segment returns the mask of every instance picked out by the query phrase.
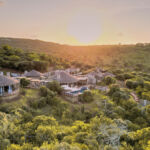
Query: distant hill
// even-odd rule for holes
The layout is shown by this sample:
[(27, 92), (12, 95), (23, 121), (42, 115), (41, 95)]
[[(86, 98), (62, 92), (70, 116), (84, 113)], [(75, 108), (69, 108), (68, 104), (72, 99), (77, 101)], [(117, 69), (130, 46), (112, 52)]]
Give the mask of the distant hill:
[[(73, 61), (77, 62), (77, 61), (84, 64), (92, 64), (96, 62), (97, 59), (98, 61), (99, 56), (105, 55), (105, 51), (107, 53), (109, 53), (109, 51), (108, 47), (111, 47), (109, 46), (78, 46), (62, 45), (57, 43), (41, 41), (41, 40), (24, 39), (18, 38), (0, 38), (0, 46), (4, 45), (8, 45), (15, 48), (20, 48), (24, 50), (24, 51), (28, 51), (30, 52), (32, 51), (40, 53), (44, 53), (56, 56), (61, 58), (66, 59), (69, 61)], [(107, 48), (107, 52), (106, 50)]]
[(26, 51), (32, 51), (48, 53), (55, 52), (56, 50), (60, 50), (60, 49), (62, 45), (55, 43), (50, 42), (46, 42), (38, 40), (27, 39), (17, 38), (0, 38), (0, 46), (3, 45), (7, 45), (11, 46), (15, 48), (20, 48)]
[(120, 68), (129, 66), (130, 67), (134, 67), (138, 64), (142, 64), (144, 67), (141, 68), (149, 68), (150, 64), (150, 44), (146, 44), (126, 45), (103, 45), (83, 46), (78, 46), (62, 45), (57, 43), (41, 41), (41, 40), (22, 39), (12, 38), (0, 38), (0, 46), (4, 45), (8, 45), (13, 47), (16, 48), (20, 48), (24, 50), (25, 51), (32, 51), (40, 53), (44, 53), (55, 56), (68, 61), (69, 63), (79, 65), (79, 67), (83, 65), (92, 66), (90, 67), (103, 66), (116, 66)]

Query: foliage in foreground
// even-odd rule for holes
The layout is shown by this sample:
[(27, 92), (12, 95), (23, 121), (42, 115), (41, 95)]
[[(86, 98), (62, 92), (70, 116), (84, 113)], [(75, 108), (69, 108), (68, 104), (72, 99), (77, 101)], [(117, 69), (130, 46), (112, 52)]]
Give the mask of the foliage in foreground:
[(46, 71), (48, 67), (56, 67), (56, 68), (66, 67), (68, 64), (55, 57), (41, 53), (30, 52), (26, 52), (21, 49), (16, 49), (6, 45), (7, 46), (0, 47), (0, 67), (9, 69), (13, 69), (19, 71), (23, 71), (27, 70), (29, 71), (33, 69), (35, 70), (42, 71)]
[(119, 102), (113, 99), (112, 93), (120, 90), (118, 86), (114, 91), (113, 85), (108, 94), (101, 93), (97, 91), (92, 91), (91, 95), (88, 92), (88, 99), (93, 99), (87, 103), (84, 100), (84, 104), (77, 105), (73, 105), (65, 101), (57, 95), (57, 91), (52, 91), (48, 88), (42, 87), (38, 92), (33, 90), (26, 90), (25, 96), (22, 95), (23, 100), (20, 100), (20, 102), (7, 103), (0, 105), (0, 149), (5, 150), (41, 150), (45, 149), (50, 150), (99, 150), (103, 149), (107, 150), (110, 149), (115, 150), (119, 148), (121, 150), (133, 149), (134, 150), (144, 150), (149, 148), (150, 130), (150, 117), (150, 111), (149, 106), (145, 107), (145, 111), (141, 111), (144, 109), (138, 107), (136, 103), (131, 99), (123, 100), (122, 96)]

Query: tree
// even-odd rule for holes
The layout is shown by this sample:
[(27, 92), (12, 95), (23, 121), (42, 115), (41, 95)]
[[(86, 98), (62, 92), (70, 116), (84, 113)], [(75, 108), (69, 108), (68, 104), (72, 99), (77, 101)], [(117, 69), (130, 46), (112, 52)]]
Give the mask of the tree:
[(108, 95), (111, 96), (112, 99), (118, 104), (123, 100), (128, 100), (130, 98), (129, 93), (129, 92), (124, 90), (124, 89), (119, 88), (119, 85), (115, 85), (117, 84), (110, 86), (110, 91), (109, 89)]
[(58, 124), (58, 123), (54, 117), (50, 117), (42, 115), (41, 116), (37, 116), (33, 119), (33, 123), (35, 127), (37, 127), (42, 124), (44, 126), (49, 126), (47, 125), (52, 126), (57, 126)]
[(54, 97), (55, 95), (55, 93), (47, 88), (48, 87), (43, 86), (41, 87), (40, 88), (40, 94), (42, 97), (51, 96), (49, 97)]
[(125, 81), (127, 82), (125, 83), (127, 87), (131, 89), (135, 89), (139, 86), (143, 87), (141, 86), (143, 86), (143, 82), (144, 81), (140, 80), (135, 81), (130, 79)]
[(112, 96), (115, 92), (120, 91), (120, 88), (118, 84), (114, 84), (112, 85), (111, 85), (109, 90), (108, 95)]
[(23, 88), (28, 86), (30, 83), (30, 81), (28, 79), (24, 78), (23, 77), (20, 81), (21, 88), (22, 86)]
[(39, 125), (36, 131), (35, 130), (36, 136), (36, 142), (40, 145), (47, 141), (49, 143), (51, 143), (55, 141), (56, 139), (56, 133), (57, 131), (55, 126), (44, 126), (40, 125), (40, 127)]
[(12, 144), (6, 149), (9, 150), (21, 150), (21, 146), (19, 145)]
[(116, 76), (117, 79), (123, 81), (127, 80), (128, 79), (132, 79), (133, 77), (133, 75), (128, 73), (123, 73), (125, 74), (120, 74)]
[[(62, 142), (60, 143), (50, 144), (44, 143), (40, 148), (41, 150), (45, 149), (43, 150), (81, 150), (79, 147), (79, 145), (76, 146), (74, 143), (74, 145), (66, 143), (67, 142)], [(82, 149), (85, 150), (89, 150), (87, 149)]]
[(48, 88), (49, 89), (54, 92), (58, 92), (56, 93), (61, 94), (63, 90), (59, 83), (56, 81), (52, 81), (54, 82), (49, 82), (47, 86)]
[(108, 76), (104, 78), (104, 83), (107, 85), (114, 84), (116, 82), (115, 78)]
[(90, 91), (84, 91), (84, 93), (80, 95), (79, 96), (79, 101), (84, 103), (85, 102), (92, 102), (94, 99), (94, 94)]

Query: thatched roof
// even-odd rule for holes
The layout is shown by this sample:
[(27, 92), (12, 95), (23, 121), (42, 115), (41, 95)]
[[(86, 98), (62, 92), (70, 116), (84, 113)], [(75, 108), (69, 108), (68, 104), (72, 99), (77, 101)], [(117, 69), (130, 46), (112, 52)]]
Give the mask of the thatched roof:
[(29, 77), (41, 77), (42, 75), (43, 74), (35, 70), (33, 70), (24, 74), (26, 75), (24, 76)]
[(78, 79), (75, 77), (64, 71), (60, 71), (55, 73), (55, 78), (54, 76), (55, 80), (56, 80), (60, 83), (63, 84), (68, 83), (66, 84), (74, 83), (78, 82)]
[(3, 86), (14, 85), (18, 83), (19, 83), (19, 81), (10, 77), (5, 76), (1, 75), (0, 76), (0, 86)]

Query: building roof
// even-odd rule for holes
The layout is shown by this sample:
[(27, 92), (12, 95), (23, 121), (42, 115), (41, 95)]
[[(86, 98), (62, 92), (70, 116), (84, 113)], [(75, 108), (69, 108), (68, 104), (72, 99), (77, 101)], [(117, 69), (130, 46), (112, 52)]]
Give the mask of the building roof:
[(19, 81), (13, 78), (1, 75), (0, 76), (0, 86), (3, 86), (14, 85), (18, 83), (19, 83)]
[(59, 71), (55, 73), (54, 80), (58, 80), (57, 81), (62, 84), (68, 83), (67, 84), (71, 83), (75, 83), (78, 82), (78, 79), (72, 75), (71, 75), (68, 73), (64, 71)]
[(43, 74), (35, 70), (33, 70), (24, 74), (26, 75), (24, 76), (29, 77), (41, 77), (42, 75)]

